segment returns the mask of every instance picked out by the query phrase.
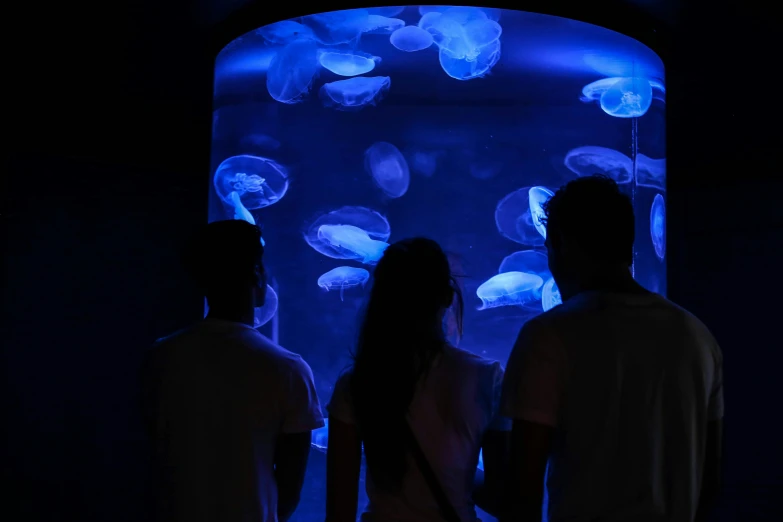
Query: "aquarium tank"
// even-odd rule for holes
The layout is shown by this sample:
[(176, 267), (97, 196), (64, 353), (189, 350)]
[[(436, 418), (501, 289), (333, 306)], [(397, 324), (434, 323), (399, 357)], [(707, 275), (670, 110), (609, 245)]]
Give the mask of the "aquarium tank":
[[(629, 37), (601, 27), (555, 16), (480, 7), (394, 6), (319, 13), (262, 26), (233, 40), (215, 60), (209, 220), (242, 219), (262, 226), (270, 288), (267, 303), (256, 311), (256, 327), (266, 336), (310, 362), (322, 404), (328, 403), (337, 375), (349, 365), (361, 309), (372, 283), (372, 269), (389, 243), (421, 234), (439, 242), (449, 256), (465, 298), (464, 332), (460, 338), (447, 315), (444, 326), (454, 345), (505, 363), (518, 331), (525, 321), (560, 303), (559, 291), (546, 265), (545, 228), (540, 221), (543, 203), (562, 185), (577, 177), (599, 173), (612, 177), (632, 200), (637, 220), (633, 276), (649, 290), (666, 294), (666, 223), (665, 82), (663, 62), (652, 50)], [(326, 430), (313, 433), (313, 455), (296, 520), (323, 520)]]

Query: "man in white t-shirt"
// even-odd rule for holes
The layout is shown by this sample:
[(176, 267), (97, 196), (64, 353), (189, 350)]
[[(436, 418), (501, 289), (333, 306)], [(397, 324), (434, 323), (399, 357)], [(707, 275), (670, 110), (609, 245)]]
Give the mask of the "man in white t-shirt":
[(153, 443), (157, 497), (155, 517), (162, 522), (271, 522), (288, 520), (298, 504), (310, 449), (311, 431), (324, 425), (310, 367), (301, 357), (276, 345), (253, 328), (255, 306), (263, 306), (266, 285), (262, 259), (263, 250), (260, 229), (242, 220), (209, 223), (188, 249), (185, 260), (196, 282), (204, 289), (210, 310), (207, 319), (157, 342), (145, 362), (142, 375), (144, 412)]
[(704, 520), (716, 495), (719, 478), (723, 406), (721, 350), (707, 328), (690, 313), (638, 285), (631, 276), (635, 225), (632, 204), (609, 177), (597, 176), (576, 179), (559, 190), (545, 205), (549, 265), (564, 303), (524, 324), (508, 361), (500, 412), (513, 419), (512, 468), (507, 515), (509, 520), (540, 522), (545, 475), (548, 495), (548, 522), (690, 522)]

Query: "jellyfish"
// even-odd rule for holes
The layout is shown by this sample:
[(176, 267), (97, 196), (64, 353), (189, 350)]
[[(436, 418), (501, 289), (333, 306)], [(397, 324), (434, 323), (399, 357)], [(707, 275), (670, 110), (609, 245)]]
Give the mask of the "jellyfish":
[(254, 308), (254, 328), (259, 328), (271, 320), (277, 312), (278, 306), (278, 296), (274, 289), (271, 286), (267, 285), (265, 299), (263, 306)]
[(664, 259), (666, 247), (666, 212), (664, 199), (661, 194), (656, 194), (651, 207), (650, 216), (650, 232), (651, 238), (656, 255), (661, 262)]
[(390, 238), (390, 227), (386, 217), (375, 211), (361, 206), (345, 206), (319, 216), (309, 225), (304, 233), (304, 239), (315, 250), (328, 257), (336, 259), (359, 259), (356, 253), (335, 246), (319, 233), (323, 225), (349, 226), (358, 229), (369, 237), (369, 239), (385, 243)]
[(652, 88), (653, 98), (663, 102), (665, 102), (666, 91), (664, 83), (662, 81), (654, 79), (650, 79), (650, 84)]
[(633, 162), (629, 157), (615, 150), (602, 147), (590, 146), (574, 148), (565, 155), (565, 166), (580, 177), (598, 174), (603, 174), (613, 179), (619, 184), (630, 183), (633, 179)]
[(387, 17), (394, 17), (398, 15), (403, 12), (406, 8), (406, 6), (391, 6), (387, 7), (382, 7), (366, 8), (367, 12), (371, 15), (377, 15)]
[(477, 296), (482, 300), (482, 305), (478, 310), (482, 310), (502, 306), (519, 306), (536, 299), (535, 291), (543, 285), (542, 277), (534, 274), (519, 272), (506, 272), (494, 276), (479, 286), (477, 290)]
[[(442, 13), (447, 10), (453, 8), (450, 6), (428, 5), (421, 5), (419, 8), (419, 14), (422, 16), (432, 13)], [(502, 10), (497, 8), (479, 8), (490, 20), (498, 21), (500, 18)]]
[(337, 75), (344, 76), (355, 76), (367, 73), (373, 70), (377, 62), (382, 60), (378, 57), (357, 52), (343, 51), (324, 51), (319, 54), (319, 62), (323, 67)]
[[(236, 197), (246, 210), (253, 210), (265, 207), (277, 202), (286, 194), (289, 184), (288, 177), (285, 169), (271, 160), (260, 157), (248, 155), (232, 156), (225, 160), (218, 166), (214, 178), (214, 185), (219, 198), (237, 210)], [(232, 196), (232, 192), (236, 192), (236, 196)]]
[(429, 32), (416, 26), (407, 26), (399, 29), (390, 35), (390, 43), (396, 48), (402, 51), (409, 52), (419, 51), (430, 47), (433, 42), (433, 37)]
[(350, 9), (346, 10), (335, 11), (310, 15), (303, 17), (302, 22), (311, 29), (319, 42), (326, 45), (335, 45), (356, 43), (364, 30), (368, 25), (369, 13), (363, 9)]
[[(651, 104), (653, 97), (653, 88), (649, 79), (640, 77), (606, 78), (591, 83), (585, 86), (582, 91), (582, 101), (587, 102), (599, 100), (602, 110), (611, 116), (624, 118), (644, 116)], [(660, 85), (657, 81), (656, 85)]]
[(335, 250), (343, 253), (344, 259), (354, 259), (365, 264), (373, 265), (378, 262), (389, 245), (383, 241), (372, 239), (366, 231), (351, 225), (330, 225), (326, 224), (320, 226), (317, 232), (317, 238), (321, 241), (328, 244)]
[(550, 277), (543, 286), (541, 294), (542, 306), (543, 310), (547, 311), (562, 303), (560, 292), (554, 280), (554, 278)]
[(451, 52), (445, 49), (441, 48), (439, 52), (439, 59), (442, 69), (451, 77), (458, 80), (465, 81), (482, 77), (489, 73), (501, 56), (501, 46), (499, 41), (495, 41), (479, 50), (479, 53), (475, 59), (461, 58), (454, 57)]
[(244, 220), (253, 225), (256, 224), (255, 220), (251, 213), (246, 209), (242, 203), (239, 195), (237, 191), (232, 191), (229, 198), (235, 210), (234, 218), (232, 219), (239, 220)]
[(352, 111), (359, 110), (368, 105), (376, 105), (389, 90), (391, 82), (389, 77), (380, 76), (372, 77), (361, 77), (361, 76), (324, 84), (320, 90), (320, 96), (325, 106), (344, 111)]
[(289, 20), (282, 21), (267, 25), (259, 29), (258, 32), (265, 40), (273, 44), (288, 44), (295, 40), (305, 38), (314, 38), (313, 32), (309, 27), (297, 22)]
[(311, 431), (311, 445), (319, 450), (323, 450), (327, 449), (328, 443), (328, 419), (324, 419), (324, 426)]
[(544, 239), (537, 230), (530, 211), (530, 199), (529, 192), (531, 187), (525, 187), (512, 192), (504, 197), (497, 205), (495, 213), (495, 222), (500, 234), (513, 241), (524, 245), (535, 246), (544, 244)]
[(273, 99), (282, 103), (293, 104), (302, 101), (309, 91), (318, 67), (317, 49), (315, 41), (308, 39), (301, 39), (292, 42), (287, 45), (276, 54), (269, 65), (266, 82), (268, 92)]
[(405, 26), (405, 22), (399, 19), (387, 17), (375, 14), (369, 14), (365, 25), (362, 32), (369, 34), (390, 34)]
[(543, 209), (543, 204), (555, 194), (552, 191), (544, 187), (536, 186), (529, 189), (529, 203), (531, 215), (535, 228), (544, 239), (546, 238), (546, 226), (542, 220), (545, 220), (545, 213)]
[(333, 290), (339, 288), (341, 301), (343, 301), (344, 293), (344, 289), (359, 286), (364, 286), (370, 276), (369, 272), (362, 268), (358, 268), (347, 266), (340, 266), (325, 273), (318, 278), (317, 285), (327, 291)]
[(438, 160), (441, 154), (441, 151), (428, 151), (415, 148), (406, 150), (405, 155), (412, 171), (426, 177), (431, 177), (436, 171), (438, 164)]
[(409, 168), (404, 157), (394, 145), (386, 142), (376, 142), (365, 151), (365, 170), (370, 174), (377, 185), (388, 196), (392, 198), (399, 198), (407, 192), (410, 182)]
[(657, 189), (664, 191), (666, 188), (666, 159), (653, 159), (648, 157), (640, 153), (637, 156), (637, 185)]
[(549, 275), (548, 260), (548, 256), (542, 252), (537, 250), (524, 250), (515, 252), (504, 258), (499, 267), (499, 273), (516, 272), (530, 273), (541, 276), (544, 281), (546, 280), (545, 275)]

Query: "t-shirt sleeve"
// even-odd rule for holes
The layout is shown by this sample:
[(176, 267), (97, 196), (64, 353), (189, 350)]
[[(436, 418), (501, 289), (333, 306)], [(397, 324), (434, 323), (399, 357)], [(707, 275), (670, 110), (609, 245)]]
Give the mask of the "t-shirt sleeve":
[(504, 371), (502, 365), (498, 362), (494, 362), (489, 369), (491, 372), (490, 376), (492, 403), (491, 421), (486, 429), (498, 431), (511, 431), (511, 419), (501, 414), (501, 398), (504, 375)]
[(338, 379), (335, 385), (331, 399), (326, 407), (330, 418), (334, 418), (348, 424), (355, 424), (355, 420), (353, 412), (353, 408), (350, 396), (350, 372), (344, 372)]
[(291, 368), (289, 376), (289, 386), (284, 417), (281, 432), (290, 434), (307, 432), (324, 426), (324, 421), (314, 383), (313, 375), (310, 367), (305, 361), (300, 359), (297, 364)]
[(566, 364), (566, 357), (559, 339), (549, 329), (533, 320), (524, 325), (513, 348), (507, 364), (501, 399), (500, 414), (515, 420), (524, 420), (553, 427), (557, 425), (560, 402), (565, 384)]
[(720, 349), (716, 343), (715, 347), (713, 360), (714, 360), (713, 382), (708, 405), (708, 420), (711, 421), (723, 419), (724, 413), (723, 384), (723, 358)]

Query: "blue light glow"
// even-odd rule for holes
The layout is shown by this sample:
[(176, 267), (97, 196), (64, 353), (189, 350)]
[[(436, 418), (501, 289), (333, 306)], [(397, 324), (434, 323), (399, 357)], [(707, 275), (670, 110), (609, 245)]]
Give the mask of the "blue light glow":
[(407, 26), (399, 29), (390, 35), (390, 41), (393, 46), (402, 51), (411, 52), (420, 51), (430, 47), (433, 43), (433, 37), (429, 32), (416, 26)]
[(310, 90), (313, 80), (318, 70), (317, 47), (314, 41), (309, 39), (301, 39), (289, 43), (274, 56), (268, 68), (266, 85), (270, 96), (281, 103), (290, 104), (301, 102)]
[(259, 328), (269, 322), (275, 315), (277, 313), (279, 300), (276, 292), (271, 286), (267, 285), (264, 305), (260, 307), (256, 307), (254, 310), (254, 328)]
[(366, 231), (351, 225), (321, 225), (317, 232), (317, 239), (328, 245), (337, 252), (341, 252), (344, 259), (354, 259), (366, 264), (374, 264), (379, 261), (388, 245), (386, 242), (372, 239)]
[(259, 30), (259, 34), (268, 42), (274, 44), (287, 44), (300, 39), (304, 39), (315, 38), (313, 32), (309, 27), (297, 22), (289, 20), (285, 20), (280, 22), (274, 23), (263, 27)]
[(565, 166), (579, 176), (588, 176), (596, 174), (603, 174), (613, 179), (619, 184), (630, 183), (633, 179), (633, 161), (627, 156), (615, 150), (602, 147), (586, 146), (570, 150), (565, 156)]
[(390, 198), (399, 198), (407, 192), (410, 182), (409, 168), (405, 159), (398, 149), (392, 144), (384, 142), (377, 142), (365, 151), (365, 169), (373, 178), (378, 187)]
[[(216, 170), (214, 178), (214, 186), (219, 197), (233, 208), (246, 219), (245, 211), (259, 209), (274, 204), (285, 196), (289, 186), (288, 177), (285, 169), (280, 165), (269, 159), (247, 155), (231, 157), (223, 161)], [(245, 210), (238, 209), (237, 204), (242, 204)]]
[(524, 245), (535, 246), (544, 244), (544, 237), (537, 231), (530, 209), (530, 187), (524, 187), (508, 194), (497, 204), (495, 212), (495, 220), (498, 231), (506, 238)]
[[(379, 213), (364, 207), (347, 206), (321, 215), (310, 224), (304, 235), (305, 241), (318, 252), (328, 257), (336, 259), (342, 259), (363, 260), (367, 256), (380, 258), (382, 245), (389, 239), (390, 229), (388, 221)], [(358, 247), (359, 251), (353, 249)]]
[(494, 276), (479, 286), (476, 293), (482, 303), (480, 311), (502, 306), (520, 306), (537, 299), (536, 292), (544, 283), (541, 277), (535, 274), (519, 272), (505, 272)]
[(505, 257), (502, 261), (497, 273), (514, 272), (519, 272), (530, 273), (541, 276), (544, 281), (550, 277), (548, 265), (548, 256), (543, 252), (536, 250), (522, 250), (511, 254)]
[(649, 110), (653, 99), (653, 84), (665, 93), (662, 82), (641, 77), (615, 78), (605, 78), (586, 85), (582, 90), (582, 101), (587, 102), (598, 100), (603, 111), (608, 115), (622, 118), (641, 117)]
[(542, 220), (545, 219), (545, 214), (543, 208), (543, 204), (555, 194), (552, 191), (544, 187), (537, 186), (529, 189), (529, 207), (533, 223), (536, 229), (543, 238), (546, 238), (546, 227)]
[(401, 20), (374, 14), (369, 14), (366, 24), (363, 29), (363, 32), (369, 34), (391, 34), (397, 30), (405, 26), (405, 22)]
[(336, 51), (322, 51), (319, 56), (319, 63), (325, 68), (337, 75), (350, 77), (368, 73), (375, 68), (376, 62), (380, 61), (380, 58), (359, 53)]
[(344, 289), (359, 286), (364, 286), (370, 276), (369, 272), (365, 269), (346, 266), (342, 266), (331, 270), (318, 277), (317, 285), (327, 291), (339, 289), (340, 297), (340, 301), (344, 300)]
[(542, 305), (543, 310), (547, 311), (562, 303), (560, 292), (553, 278), (550, 277), (544, 285), (541, 293)]
[(325, 106), (344, 111), (355, 111), (369, 105), (374, 106), (382, 99), (390, 87), (391, 81), (389, 77), (379, 76), (375, 77), (356, 77), (324, 84), (320, 91), (320, 96)]
[(640, 153), (637, 156), (637, 184), (641, 186), (658, 189), (664, 191), (666, 188), (665, 184), (666, 180), (666, 159), (652, 159)]
[(651, 207), (650, 214), (650, 233), (656, 256), (662, 261), (665, 257), (666, 243), (666, 212), (664, 199), (661, 194), (656, 194)]

